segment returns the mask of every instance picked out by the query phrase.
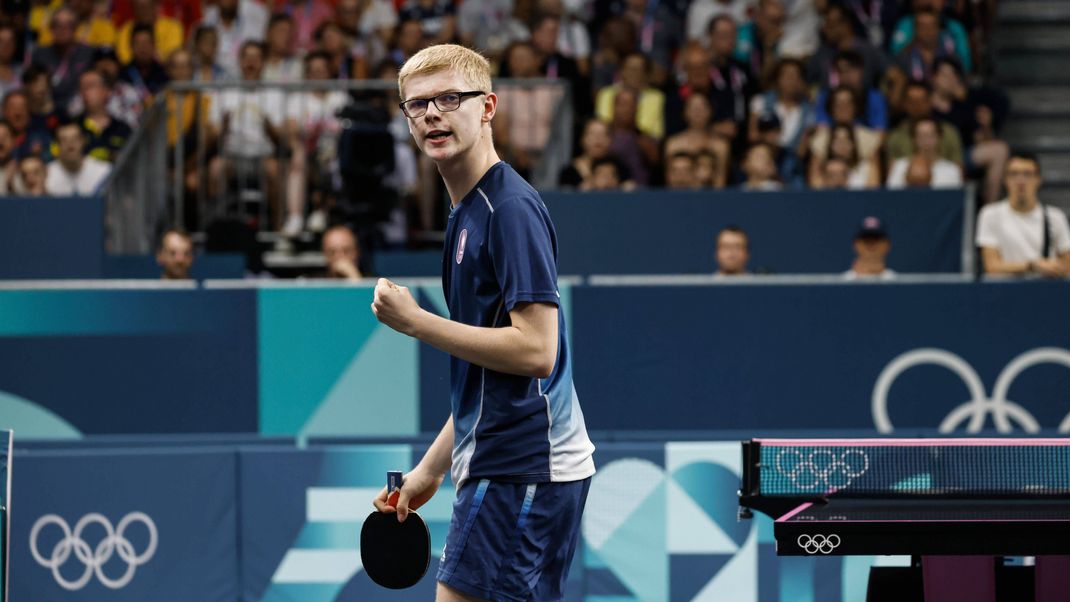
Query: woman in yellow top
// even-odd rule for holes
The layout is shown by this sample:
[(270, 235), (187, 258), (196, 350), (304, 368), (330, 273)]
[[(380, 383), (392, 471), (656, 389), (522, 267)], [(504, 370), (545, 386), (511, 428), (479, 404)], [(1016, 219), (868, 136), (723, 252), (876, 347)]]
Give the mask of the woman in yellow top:
[(123, 64), (128, 64), (132, 60), (131, 40), (133, 27), (138, 24), (153, 25), (156, 50), (158, 60), (165, 60), (173, 52), (182, 46), (184, 41), (184, 31), (181, 21), (159, 14), (158, 0), (133, 0), (132, 5), (134, 17), (123, 25), (119, 30), (116, 42), (116, 53)]
[(638, 103), (636, 119), (639, 131), (658, 140), (663, 139), (665, 131), (664, 121), (665, 95), (648, 84), (648, 66), (646, 57), (638, 52), (627, 56), (621, 64), (618, 76), (619, 81), (598, 91), (596, 98), (596, 116), (608, 123), (612, 121), (614, 102), (617, 94), (623, 87), (631, 90), (638, 96)]
[[(108, 15), (99, 13), (92, 0), (72, 0), (67, 4), (76, 14), (78, 21), (75, 32), (75, 40), (88, 46), (105, 47), (113, 47), (116, 41), (116, 31)], [(52, 34), (48, 25), (52, 13), (64, 3), (60, 0), (55, 0), (49, 3), (35, 5), (31, 10), (30, 19), (30, 27), (38, 34), (38, 45), (47, 46), (52, 43)]]

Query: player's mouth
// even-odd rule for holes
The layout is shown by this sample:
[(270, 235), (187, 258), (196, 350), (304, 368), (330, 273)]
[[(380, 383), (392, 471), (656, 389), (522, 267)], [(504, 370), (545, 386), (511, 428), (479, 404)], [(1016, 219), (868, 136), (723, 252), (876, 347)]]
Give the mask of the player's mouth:
[(426, 135), (426, 140), (433, 145), (439, 145), (443, 144), (452, 137), (452, 132), (443, 130), (433, 130)]

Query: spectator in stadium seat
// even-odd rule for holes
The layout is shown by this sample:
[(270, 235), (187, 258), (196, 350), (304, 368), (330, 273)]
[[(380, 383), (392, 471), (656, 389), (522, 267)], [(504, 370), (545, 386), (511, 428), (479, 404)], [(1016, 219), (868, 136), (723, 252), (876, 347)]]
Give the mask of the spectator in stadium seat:
[(612, 156), (606, 156), (592, 161), (591, 170), (591, 177), (580, 188), (584, 191), (603, 191), (628, 190), (632, 188), (627, 177), (627, 168), (619, 160)]
[[(910, 156), (914, 151), (910, 124), (921, 118), (932, 117), (931, 89), (923, 83), (913, 82), (908, 84), (904, 96), (903, 108), (905, 118), (888, 134), (885, 144), (886, 161), (889, 165), (897, 159)], [(963, 165), (962, 142), (956, 127), (940, 120), (940, 145), (939, 156), (959, 165)]]
[(414, 20), (420, 23), (425, 45), (448, 43), (454, 42), (457, 34), (456, 25), (456, 8), (453, 0), (403, 0), (398, 12), (401, 20)]
[(1042, 181), (1039, 161), (1034, 154), (1014, 152), (1009, 159), (1004, 180), (1007, 188), (1006, 200), (984, 206), (979, 213), (975, 244), (980, 248), (983, 268), (986, 274), (1022, 275), (1035, 274), (1051, 278), (1064, 278), (1070, 275), (1070, 229), (1066, 215), (1061, 209), (1041, 203), (1037, 194)]
[(611, 149), (613, 153), (628, 169), (634, 182), (639, 186), (648, 186), (651, 182), (651, 177), (659, 163), (659, 145), (654, 138), (639, 131), (636, 121), (637, 95), (629, 89), (620, 89), (616, 95), (614, 101), (613, 119), (610, 123)]
[(909, 158), (905, 176), (905, 187), (916, 188), (933, 188), (934, 164), (920, 154), (915, 154)]
[(95, 54), (91, 48), (77, 41), (74, 34), (78, 19), (74, 11), (65, 5), (53, 12), (49, 21), (49, 29), (52, 34), (52, 44), (38, 47), (34, 50), (30, 63), (42, 66), (50, 75), (53, 97), (58, 106), (65, 106), (76, 93), (78, 76), (91, 65)]
[[(867, 89), (877, 88), (885, 72), (890, 65), (880, 46), (874, 46), (856, 33), (853, 23), (853, 16), (847, 6), (841, 3), (830, 2), (825, 12), (821, 28), (823, 41), (808, 62), (808, 76), (810, 82), (822, 88), (832, 89), (837, 87), (842, 83), (834, 61), (840, 54), (848, 51), (856, 53), (863, 60), (862, 88)], [(895, 2), (883, 2), (885, 6)]]
[(749, 66), (750, 74), (754, 80), (760, 82), (768, 78), (780, 55), (780, 43), (783, 38), (786, 19), (786, 9), (782, 0), (758, 0), (752, 19), (739, 25), (733, 57), (741, 63)]
[(663, 139), (665, 132), (665, 94), (649, 85), (648, 74), (650, 66), (646, 57), (639, 53), (632, 53), (625, 57), (621, 64), (618, 75), (618, 82), (598, 90), (596, 97), (596, 115), (603, 120), (609, 122), (613, 122), (613, 109), (616, 96), (620, 90), (627, 89), (638, 96), (638, 104), (636, 122), (639, 131), (657, 140)]
[[(184, 206), (186, 224), (196, 224), (198, 217), (195, 196), (202, 185), (204, 161), (212, 156), (214, 144), (207, 123), (211, 105), (211, 94), (199, 91), (178, 92), (170, 88), (164, 91), (167, 113), (168, 169), (173, 167), (179, 136), (183, 141), (183, 184), (187, 200)], [(185, 49), (178, 49), (167, 58), (167, 74), (173, 83), (191, 82), (194, 72), (192, 53)], [(198, 152), (204, 153), (199, 157)]]
[(8, 122), (0, 120), (0, 197), (14, 192), (18, 171), (18, 162), (14, 157), (15, 143), (15, 131)]
[(958, 130), (963, 144), (967, 168), (983, 170), (981, 197), (984, 203), (995, 202), (999, 197), (1003, 173), (1010, 151), (1008, 145), (998, 138), (997, 132), (1009, 108), (1009, 102), (1004, 92), (988, 87), (970, 89), (966, 87), (961, 68), (955, 60), (938, 59), (934, 67), (932, 97), (933, 116), (951, 124)]
[[(966, 72), (972, 71), (972, 59), (968, 36), (961, 22), (943, 14), (945, 0), (913, 0), (913, 14), (901, 18), (897, 24), (890, 45), (891, 54), (898, 56), (920, 37), (928, 38), (923, 42), (932, 51), (939, 52), (943, 55), (956, 57)], [(919, 15), (927, 15), (920, 19), (924, 22), (919, 25)], [(909, 74), (911, 69), (903, 69)], [(915, 80), (921, 79), (915, 76)]]
[(44, 158), (51, 158), (52, 133), (47, 130), (32, 130), (31, 125), (31, 117), (29, 97), (23, 89), (17, 89), (6, 94), (3, 101), (3, 117), (11, 126), (15, 134), (15, 158), (20, 159), (30, 155)]
[(327, 267), (323, 277), (356, 281), (364, 277), (359, 265), (360, 261), (360, 251), (357, 237), (349, 227), (342, 225), (337, 225), (330, 228), (324, 233), (322, 241), (322, 251)]
[(755, 143), (748, 148), (742, 166), (742, 170), (745, 178), (742, 184), (742, 189), (750, 191), (773, 191), (782, 189), (783, 185), (779, 180), (775, 149), (764, 143)]
[(783, 0), (786, 8), (786, 19), (784, 25), (784, 32), (778, 45), (780, 56), (796, 58), (804, 61), (814, 54), (820, 42), (820, 14), (817, 6), (820, 1), (810, 0)]
[(86, 137), (85, 154), (112, 164), (133, 132), (130, 126), (109, 112), (108, 106), (111, 90), (105, 77), (99, 71), (87, 70), (80, 78), (80, 95), (85, 111), (75, 118), (82, 128)]
[[(528, 179), (540, 160), (550, 139), (551, 130), (563, 96), (563, 90), (554, 85), (531, 81), (523, 84), (510, 82), (499, 84), (496, 88), (500, 95), (495, 118), (492, 123), (496, 146), (517, 172)], [(513, 78), (532, 79), (538, 76), (539, 63), (537, 54), (530, 42), (515, 42), (504, 52), (503, 61), (508, 64)]]
[[(381, 51), (391, 44), (398, 21), (398, 17), (394, 3), (390, 0), (338, 0), (334, 20), (346, 30), (355, 33), (365, 40), (368, 46), (377, 48)], [(368, 63), (382, 61), (382, 54), (369, 57)]]
[(851, 169), (848, 161), (838, 157), (829, 157), (824, 163), (820, 185), (820, 189), (827, 190), (838, 190), (847, 189), (849, 182), (850, 173)]
[(633, 22), (623, 16), (615, 16), (608, 19), (599, 32), (597, 46), (592, 58), (591, 77), (593, 90), (598, 90), (613, 83), (625, 57), (637, 51), (638, 47), (638, 35)]
[[(701, 150), (693, 154), (695, 158), (695, 176), (697, 188), (723, 188), (725, 184), (723, 180), (724, 176), (717, 156), (708, 150)], [(721, 180), (716, 179), (720, 176)]]
[[(857, 36), (864, 40), (874, 49), (882, 49), (887, 47), (900, 16), (902, 7), (905, 3), (896, 1), (848, 0), (844, 0), (839, 4), (843, 13), (852, 15), (851, 21)], [(829, 2), (828, 10), (837, 5)]]
[[(322, 23), (335, 17), (336, 8), (328, 0), (279, 0), (274, 3), (275, 15), (284, 14), (291, 17), (293, 39), (292, 46), (298, 53), (302, 55), (313, 49), (315, 44), (314, 36), (317, 29)], [(271, 52), (270, 30), (271, 24), (269, 19), (268, 34), (269, 56)], [(297, 62), (297, 70), (299, 74), (302, 67), (299, 56)]]
[(779, 127), (780, 137), (778, 141), (779, 146), (793, 153), (799, 147), (805, 132), (812, 124), (814, 106), (810, 102), (805, 80), (805, 69), (802, 63), (795, 59), (780, 59), (771, 70), (768, 78), (769, 84), (764, 92), (751, 98), (748, 128), (748, 138), (751, 143), (760, 140), (758, 125), (760, 116), (776, 116)]
[(150, 104), (155, 95), (161, 91), (168, 83), (168, 78), (165, 67), (157, 60), (154, 38), (154, 32), (151, 26), (145, 25), (136, 25), (131, 32), (131, 61), (125, 64), (120, 74), (120, 79), (132, 85), (137, 92), (144, 105)]
[[(874, 87), (867, 88), (865, 84), (864, 59), (856, 50), (848, 50), (837, 53), (834, 63), (834, 72), (840, 86), (849, 87), (862, 102), (855, 122), (873, 130), (882, 132), (888, 129), (888, 105), (882, 93)], [(815, 119), (818, 125), (829, 125), (832, 121), (827, 108), (828, 89), (821, 89), (815, 100)]]
[(559, 186), (583, 189), (590, 189), (593, 172), (593, 166), (596, 161), (611, 156), (611, 140), (609, 125), (596, 118), (589, 118), (585, 123), (580, 142), (580, 152), (568, 165), (564, 167), (559, 175)]
[[(366, 79), (368, 74), (367, 54), (357, 50), (365, 46), (355, 44), (349, 33), (337, 22), (330, 20), (321, 24), (314, 37), (316, 44), (315, 49), (326, 54), (331, 60), (331, 70), (335, 78), (340, 80), (361, 79)], [(404, 24), (399, 26), (399, 36), (405, 36), (411, 39), (421, 40), (417, 31), (414, 35), (414, 29)]]
[(684, 43), (683, 24), (668, 3), (662, 2), (651, 3), (647, 0), (624, 0), (621, 15), (631, 21), (636, 31), (640, 33), (637, 50), (647, 60), (647, 77), (653, 85), (660, 88), (670, 79), (669, 68), (676, 50)]
[[(401, 20), (397, 27), (389, 49), (389, 58), (397, 64), (403, 64), (409, 58), (425, 47), (422, 26), (418, 20)], [(319, 48), (336, 55), (326, 44), (321, 44)]]
[(730, 144), (722, 137), (714, 134), (712, 128), (713, 111), (708, 96), (699, 93), (690, 95), (684, 103), (683, 117), (688, 128), (670, 137), (666, 140), (664, 152), (667, 157), (682, 151), (696, 156), (700, 153), (708, 153), (714, 157), (713, 170), (707, 186), (722, 188), (727, 184), (727, 170), (731, 157)]
[(774, 161), (777, 167), (778, 178), (785, 187), (802, 187), (805, 181), (804, 165), (796, 151), (792, 149), (785, 148), (782, 144), (782, 128), (780, 120), (776, 113), (769, 113), (759, 116), (757, 124), (757, 137), (755, 141), (766, 145), (774, 152)]
[[(110, 50), (100, 50), (97, 54), (91, 70), (98, 72), (104, 79), (110, 92), (107, 104), (107, 111), (114, 117), (122, 121), (133, 129), (137, 127), (143, 108), (142, 101), (135, 88), (129, 83), (118, 79), (122, 69), (114, 52)], [(67, 115), (78, 115), (86, 111), (81, 94), (73, 97), (66, 108)]]
[(740, 276), (749, 274), (747, 267), (749, 260), (749, 237), (743, 229), (737, 226), (727, 226), (718, 233), (716, 240), (716, 252), (715, 257), (717, 265), (715, 277), (723, 277)]
[[(97, 14), (93, 0), (70, 0), (65, 4), (75, 13), (77, 24), (74, 33), (74, 40), (89, 47), (113, 47), (116, 40), (116, 30), (111, 20), (105, 16)], [(47, 46), (54, 43), (51, 28), (42, 28), (37, 42), (39, 46)]]
[(46, 166), (43, 160), (39, 156), (33, 155), (25, 157), (18, 162), (18, 180), (15, 187), (17, 192), (21, 195), (35, 197), (44, 196), (48, 194), (46, 190)]
[(194, 76), (193, 81), (202, 81), (207, 82), (228, 79), (229, 75), (225, 69), (217, 62), (219, 41), (219, 35), (215, 27), (201, 24), (195, 28), (192, 40), (192, 47), (194, 67)]
[(42, 67), (38, 65), (31, 65), (22, 73), (23, 89), (27, 94), (31, 116), (29, 130), (51, 136), (59, 124), (67, 119), (68, 115), (61, 105), (55, 102), (51, 86), (49, 73)]
[(855, 254), (855, 258), (850, 269), (843, 274), (844, 278), (849, 281), (860, 280), (878, 280), (885, 281), (895, 279), (897, 275), (894, 271), (888, 268), (886, 262), (891, 246), (890, 239), (882, 222), (878, 217), (869, 216), (863, 220), (854, 238), (853, 246)]
[[(858, 116), (861, 110), (861, 99), (854, 90), (845, 86), (840, 86), (829, 93), (825, 103), (825, 111), (829, 115), (831, 126), (817, 125), (809, 139), (810, 168), (810, 179), (813, 179), (813, 167), (820, 167), (820, 161), (824, 160), (831, 142), (830, 138), (833, 126), (847, 126), (851, 128), (860, 161), (867, 162), (877, 157), (881, 147), (882, 136), (880, 132), (858, 124)], [(815, 165), (814, 160), (819, 162)]]
[(553, 80), (565, 80), (571, 87), (575, 121), (582, 120), (593, 113), (592, 99), (589, 93), (590, 81), (583, 73), (577, 61), (559, 51), (559, 40), (561, 40), (563, 20), (555, 13), (543, 13), (536, 17), (531, 29), (531, 42), (539, 58), (538, 76)]
[(56, 160), (48, 164), (45, 188), (48, 194), (54, 196), (89, 196), (99, 193), (102, 185), (111, 171), (111, 165), (93, 157), (86, 156), (84, 152), (85, 142), (84, 132), (78, 123), (71, 121), (60, 125), (57, 129), (56, 134), (59, 151)]
[(190, 270), (194, 261), (194, 255), (192, 239), (185, 231), (177, 229), (169, 229), (161, 236), (156, 253), (156, 261), (161, 270), (161, 280), (190, 280)]
[(0, 97), (21, 86), (21, 76), (23, 68), (22, 62), (17, 55), (19, 46), (18, 33), (15, 27), (10, 23), (0, 22)]
[[(194, 28), (202, 19), (202, 4), (212, 4), (201, 0), (158, 0), (159, 6), (159, 15), (177, 20), (182, 26), (184, 32), (192, 32)], [(135, 10), (132, 0), (110, 0), (109, 5), (113, 22), (120, 24), (124, 24), (135, 18)], [(159, 58), (165, 61), (168, 55), (164, 55)]]
[(747, 20), (751, 0), (694, 0), (688, 7), (686, 22), (687, 38), (696, 41), (701, 40), (708, 35), (711, 20), (720, 16), (730, 16), (735, 23), (741, 23)]
[(966, 58), (956, 54), (954, 42), (940, 31), (940, 17), (936, 12), (922, 10), (914, 12), (914, 20), (916, 25), (914, 39), (909, 45), (900, 50), (896, 56), (896, 65), (914, 81), (930, 83), (935, 63), (940, 58), (958, 58), (967, 71), (969, 66), (968, 49), (966, 51)]
[(665, 184), (667, 188), (677, 190), (689, 190), (698, 188), (698, 181), (696, 176), (695, 161), (695, 157), (688, 153), (684, 152), (677, 152), (669, 157), (666, 163), (665, 170)]
[(894, 190), (907, 186), (907, 173), (909, 165), (914, 161), (921, 160), (928, 164), (931, 172), (930, 186), (934, 188), (960, 188), (963, 184), (962, 170), (960, 166), (939, 156), (941, 130), (938, 121), (931, 117), (924, 117), (913, 121), (911, 130), (914, 153), (911, 157), (897, 159), (890, 167), (886, 185)]
[[(276, 152), (283, 140), (282, 126), (285, 113), (285, 99), (279, 91), (267, 88), (259, 88), (251, 90), (225, 89), (213, 99), (210, 120), (213, 128), (218, 132), (222, 152), (209, 162), (209, 192), (212, 197), (219, 199), (231, 174), (239, 172), (263, 175), (266, 195), (273, 219), (272, 224), (276, 229), (282, 225), (281, 196), (278, 192), (279, 163)], [(262, 42), (248, 41), (242, 45), (241, 56), (242, 82), (261, 82), (263, 66), (264, 48)]]
[[(305, 227), (304, 216), (310, 176), (329, 176), (330, 163), (335, 159), (342, 124), (336, 114), (349, 103), (349, 97), (345, 91), (320, 89), (291, 95), (287, 100), (285, 138), (290, 151), (290, 159), (287, 171), (286, 204), (287, 216), (282, 229), (282, 234), (293, 237), (300, 233)], [(332, 79), (330, 57), (322, 52), (314, 51), (305, 57), (303, 79), (307, 81), (327, 81)], [(312, 181), (318, 184), (323, 177), (313, 177)]]
[(159, 62), (168, 57), (175, 50), (181, 47), (184, 41), (183, 24), (178, 20), (162, 15), (157, 0), (131, 0), (133, 18), (121, 27), (117, 36), (116, 53), (121, 63), (130, 63), (133, 59), (133, 30), (139, 26), (146, 26), (153, 32), (154, 56)]
[(239, 55), (243, 44), (249, 41), (259, 41), (264, 39), (269, 18), (268, 10), (256, 0), (220, 0), (213, 6), (209, 6), (204, 12), (203, 24), (214, 27), (218, 33), (219, 41), (215, 63), (222, 67), (229, 77), (237, 79), (241, 74)]
[(710, 23), (709, 32), (709, 45), (711, 52), (712, 68), (710, 72), (713, 85), (711, 100), (715, 113), (713, 119), (715, 132), (726, 137), (737, 145), (745, 144), (748, 106), (747, 99), (758, 92), (756, 82), (749, 72), (749, 67), (733, 58), (737, 34), (736, 23), (726, 14), (713, 19)]
[(262, 80), (268, 82), (296, 82), (302, 79), (304, 70), (301, 60), (295, 56), (295, 33), (294, 18), (285, 13), (277, 13), (271, 16), (267, 29), (265, 43), (266, 53)]
[(881, 182), (880, 167), (876, 153), (865, 159), (860, 153), (857, 134), (853, 125), (839, 124), (833, 127), (827, 139), (827, 145), (820, 152), (812, 154), (809, 170), (809, 183), (812, 188), (821, 189), (832, 187), (835, 183), (831, 184), (823, 180), (824, 174), (828, 172), (827, 163), (831, 160), (843, 161), (847, 167), (845, 187), (854, 190), (868, 189), (879, 187)]
[(527, 25), (513, 16), (514, 0), (465, 0), (457, 10), (456, 23), (458, 36), (462, 44), (471, 48), (478, 48), (493, 62), (498, 62), (507, 47), (514, 42), (528, 39), (531, 34)]

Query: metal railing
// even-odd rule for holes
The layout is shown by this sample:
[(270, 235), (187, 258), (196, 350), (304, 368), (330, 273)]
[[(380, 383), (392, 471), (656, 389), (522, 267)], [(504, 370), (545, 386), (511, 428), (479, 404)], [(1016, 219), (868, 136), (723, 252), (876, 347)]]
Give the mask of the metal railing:
[[(278, 160), (277, 180), (270, 183), (277, 196), (272, 204), (262, 190), (246, 195), (247, 190), (233, 191), (234, 175), (228, 170), (213, 181), (208, 172), (213, 157), (226, 155), (224, 140), (214, 145), (208, 133), (220, 130), (219, 111), (209, 110), (206, 116), (200, 106), (205, 97), (211, 105), (221, 101), (226, 94), (276, 93), (284, 107), (301, 100), (309, 93), (319, 91), (347, 93), (350, 108), (374, 98), (396, 104), (396, 84), (388, 81), (345, 81), (330, 80), (287, 83), (249, 82), (173, 82), (144, 113), (139, 128), (120, 154), (106, 189), (106, 247), (112, 254), (144, 254), (152, 252), (156, 237), (166, 227), (180, 227), (193, 232), (201, 232), (216, 218), (244, 216), (261, 230), (272, 230), (271, 212), (277, 225), (289, 199), (286, 181), (292, 158), (282, 142), (275, 145), (273, 156)], [(571, 160), (574, 117), (569, 86), (558, 79), (495, 80), (495, 87), (555, 87), (556, 105), (550, 113), (549, 138), (530, 174), (531, 183), (541, 190), (556, 188), (558, 172)], [(364, 164), (335, 166), (335, 182), (355, 171), (363, 171)], [(343, 132), (361, 129), (362, 125), (344, 113), (338, 119)], [(252, 188), (265, 183), (265, 173), (254, 162), (249, 180), (254, 180)], [(307, 156), (307, 168), (324, 170), (327, 166), (314, 164), (315, 155)], [(389, 116), (374, 126), (385, 129), (391, 120)], [(277, 124), (284, 120), (282, 115), (268, 115)], [(310, 142), (306, 132), (301, 132), (301, 143)], [(196, 178), (188, 178), (191, 169), (196, 171)], [(191, 120), (189, 103), (195, 103)], [(231, 116), (231, 124), (240, 117)]]

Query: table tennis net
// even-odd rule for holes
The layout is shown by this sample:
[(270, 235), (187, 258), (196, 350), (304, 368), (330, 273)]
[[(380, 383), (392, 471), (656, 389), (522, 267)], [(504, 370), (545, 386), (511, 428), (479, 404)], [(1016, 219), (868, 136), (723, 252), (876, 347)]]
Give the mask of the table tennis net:
[(1042, 497), (1070, 495), (1070, 440), (1047, 439), (939, 440), (853, 440), (759, 440), (759, 491), (763, 496), (796, 496), (837, 494), (842, 497), (861, 496), (979, 496)]

